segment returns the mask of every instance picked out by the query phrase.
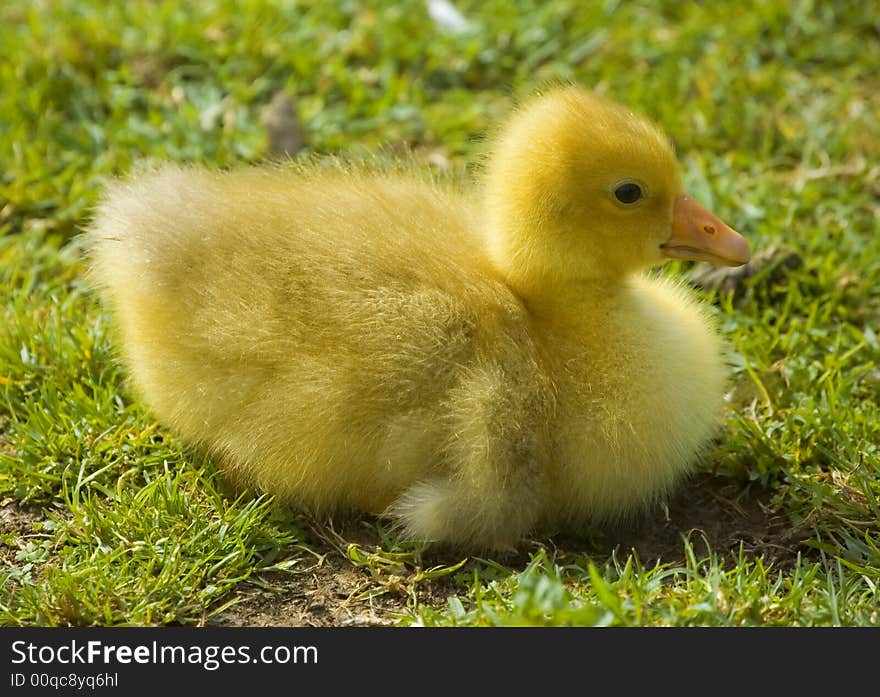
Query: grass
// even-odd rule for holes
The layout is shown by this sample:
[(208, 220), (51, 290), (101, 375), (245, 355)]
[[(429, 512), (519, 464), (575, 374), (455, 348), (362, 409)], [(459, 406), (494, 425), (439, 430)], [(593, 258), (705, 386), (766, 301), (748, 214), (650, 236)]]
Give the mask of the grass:
[[(284, 621), (466, 625), (523, 624), (650, 625), (880, 625), (880, 235), (880, 23), (863, 2), (581, 2), (577, 0), (458, 2), (473, 28), (458, 36), (438, 32), (418, 0), (325, 3), (243, 0), (196, 3), (9, 0), (0, 9), (0, 308), (0, 623), (62, 625)], [(87, 291), (73, 238), (87, 220), (104, 178), (126, 172), (146, 158), (198, 161), (219, 167), (264, 158), (267, 142), (261, 119), (276, 90), (296, 94), (308, 151), (324, 154), (409, 149), (419, 158), (460, 166), (480, 154), (482, 139), (519, 96), (554, 80), (577, 80), (651, 115), (674, 137), (690, 192), (749, 237), (756, 251), (780, 245), (799, 256), (799, 268), (760, 272), (729, 292), (707, 292), (735, 354), (734, 380), (723, 431), (699, 478), (633, 528), (596, 531), (593, 539), (535, 539), (518, 558), (463, 558), (402, 543), (373, 518), (334, 525), (281, 509), (268, 499), (238, 499), (219, 481), (214, 463), (182, 446), (128, 393), (108, 333), (107, 319)]]

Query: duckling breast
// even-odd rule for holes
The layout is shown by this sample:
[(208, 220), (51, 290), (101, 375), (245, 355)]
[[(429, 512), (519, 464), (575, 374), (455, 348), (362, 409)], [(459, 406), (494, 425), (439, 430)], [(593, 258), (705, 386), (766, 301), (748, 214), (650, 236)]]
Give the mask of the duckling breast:
[(561, 503), (559, 517), (565, 519), (603, 519), (637, 510), (666, 493), (675, 481), (694, 468), (720, 423), (727, 372), (723, 347), (709, 316), (683, 285), (672, 280), (645, 276), (634, 278), (628, 288), (593, 317), (590, 328), (578, 335), (579, 348), (566, 338), (558, 353), (569, 358), (556, 369), (559, 382), (558, 427), (553, 438), (555, 496)]

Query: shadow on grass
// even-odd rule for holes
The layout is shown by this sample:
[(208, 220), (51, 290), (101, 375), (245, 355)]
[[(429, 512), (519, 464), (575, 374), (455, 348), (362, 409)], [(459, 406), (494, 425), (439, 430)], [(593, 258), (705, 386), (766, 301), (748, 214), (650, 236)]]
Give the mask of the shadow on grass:
[[(682, 538), (688, 536), (696, 554), (705, 556), (710, 550), (735, 560), (741, 547), (746, 556), (761, 557), (778, 568), (784, 568), (796, 562), (798, 551), (804, 552), (800, 543), (811, 536), (810, 530), (792, 525), (790, 520), (773, 512), (770, 492), (762, 491), (755, 485), (707, 473), (701, 473), (682, 486), (667, 504), (626, 524), (599, 529), (593, 550), (582, 549), (587, 553), (611, 553), (616, 549), (619, 555), (634, 551), (646, 566), (656, 564), (681, 564), (685, 561)], [(567, 549), (572, 541), (558, 539), (557, 544)]]

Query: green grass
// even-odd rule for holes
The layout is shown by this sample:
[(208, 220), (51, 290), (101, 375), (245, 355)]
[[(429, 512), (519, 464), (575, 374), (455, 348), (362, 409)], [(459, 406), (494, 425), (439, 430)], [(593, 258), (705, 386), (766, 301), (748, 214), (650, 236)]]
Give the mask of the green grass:
[[(0, 492), (0, 624), (136, 624), (204, 622), (257, 588), (280, 597), (301, 581), (297, 568), (335, 558), (339, 577), (353, 578), (347, 603), (369, 607), (384, 619), (422, 624), (880, 625), (880, 163), (880, 20), (865, 2), (583, 2), (579, 0), (457, 2), (475, 27), (463, 36), (437, 33), (419, 0), (326, 3), (253, 0), (197, 3), (9, 0), (0, 11)], [(675, 548), (645, 560), (605, 530), (598, 542), (538, 540), (517, 560), (444, 557), (399, 542), (375, 521), (340, 536), (267, 500), (238, 499), (223, 486), (212, 462), (180, 445), (129, 395), (109, 337), (107, 319), (87, 291), (73, 239), (100, 193), (101, 181), (154, 157), (223, 166), (264, 158), (266, 145), (261, 119), (273, 93), (282, 88), (296, 94), (309, 152), (344, 153), (388, 148), (440, 153), (456, 167), (479, 155), (484, 138), (520, 95), (554, 80), (574, 80), (604, 92), (659, 120), (675, 140), (690, 192), (749, 237), (756, 251), (779, 244), (799, 254), (802, 266), (786, 273), (758, 273), (731, 294), (709, 294), (735, 356), (735, 380), (721, 438), (703, 466), (710, 488), (732, 487), (780, 526), (760, 544), (708, 544), (684, 525)], [(709, 527), (714, 513), (708, 505), (696, 521)]]

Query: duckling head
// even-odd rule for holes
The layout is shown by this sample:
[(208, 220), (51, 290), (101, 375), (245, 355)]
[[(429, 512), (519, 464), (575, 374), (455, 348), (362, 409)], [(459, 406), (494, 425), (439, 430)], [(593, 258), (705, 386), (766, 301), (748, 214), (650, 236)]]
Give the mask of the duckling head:
[(658, 127), (645, 118), (609, 100), (576, 87), (562, 87), (539, 96), (521, 108), (502, 131), (488, 160), (484, 182), (487, 246), (494, 265), (523, 297), (576, 289), (586, 282), (615, 282), (639, 270), (673, 258), (703, 260), (736, 267), (747, 262), (751, 253), (745, 239), (684, 193), (671, 143)]

